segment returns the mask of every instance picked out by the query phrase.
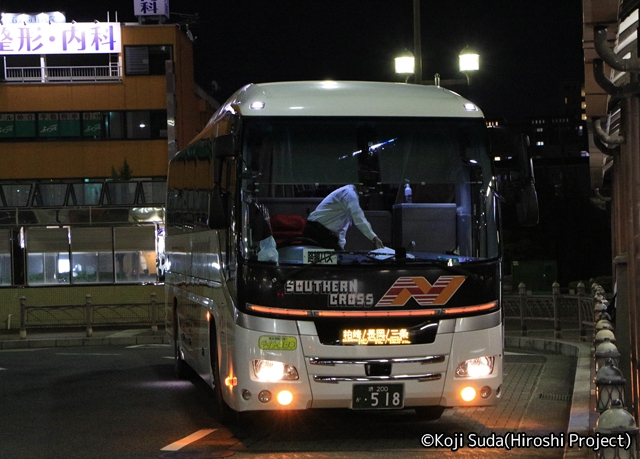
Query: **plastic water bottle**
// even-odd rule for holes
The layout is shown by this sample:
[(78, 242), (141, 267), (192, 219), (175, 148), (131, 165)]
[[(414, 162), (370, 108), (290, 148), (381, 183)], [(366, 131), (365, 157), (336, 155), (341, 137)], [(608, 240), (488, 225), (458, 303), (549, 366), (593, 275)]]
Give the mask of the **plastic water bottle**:
[(412, 203), (412, 190), (409, 183), (407, 182), (405, 186), (404, 193), (405, 199), (405, 203)]

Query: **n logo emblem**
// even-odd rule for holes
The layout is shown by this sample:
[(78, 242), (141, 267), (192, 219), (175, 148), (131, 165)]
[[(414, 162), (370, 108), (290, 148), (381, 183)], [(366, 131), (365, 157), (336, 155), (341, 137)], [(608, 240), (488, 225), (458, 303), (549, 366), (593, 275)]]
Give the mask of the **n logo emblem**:
[(462, 284), (466, 280), (466, 276), (440, 276), (432, 286), (424, 277), (399, 277), (375, 306), (379, 307), (404, 306), (409, 299), (413, 297), (420, 306), (439, 305), (443, 305), (447, 303)]

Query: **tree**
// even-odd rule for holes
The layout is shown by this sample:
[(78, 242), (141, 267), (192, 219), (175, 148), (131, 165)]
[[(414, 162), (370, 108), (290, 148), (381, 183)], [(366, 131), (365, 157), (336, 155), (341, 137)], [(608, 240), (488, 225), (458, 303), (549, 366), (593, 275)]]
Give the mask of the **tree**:
[(125, 157), (123, 164), (117, 172), (112, 165), (111, 176), (111, 180), (121, 180), (126, 181), (131, 180), (133, 175), (133, 171), (130, 167)]

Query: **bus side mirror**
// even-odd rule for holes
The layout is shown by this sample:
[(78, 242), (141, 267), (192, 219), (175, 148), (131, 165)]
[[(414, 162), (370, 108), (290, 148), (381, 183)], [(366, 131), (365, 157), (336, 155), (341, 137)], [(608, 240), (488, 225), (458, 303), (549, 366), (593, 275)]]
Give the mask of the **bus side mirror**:
[(538, 224), (539, 220), (539, 211), (537, 193), (533, 182), (530, 183), (520, 188), (518, 191), (516, 199), (516, 209), (519, 223), (523, 226), (534, 226)]
[(506, 179), (504, 184), (506, 196), (511, 196), (514, 202), (519, 223), (523, 226), (533, 226), (539, 223), (539, 210), (533, 166), (529, 150), (529, 141), (527, 136), (504, 128), (492, 128), (488, 130), (491, 147), (491, 152), (493, 156), (501, 159), (500, 163), (507, 166), (501, 166), (502, 174)]
[(516, 139), (515, 151), (514, 152), (518, 170), (513, 174), (512, 181), (517, 188), (516, 199), (516, 207), (519, 223), (523, 226), (534, 226), (538, 224), (539, 220), (539, 210), (537, 194), (535, 187), (535, 181), (533, 163), (530, 156), (529, 149), (529, 140), (527, 136), (522, 135), (518, 135)]
[(229, 229), (230, 223), (229, 194), (218, 186), (215, 186), (213, 190), (209, 194), (209, 202), (207, 224), (210, 229)]

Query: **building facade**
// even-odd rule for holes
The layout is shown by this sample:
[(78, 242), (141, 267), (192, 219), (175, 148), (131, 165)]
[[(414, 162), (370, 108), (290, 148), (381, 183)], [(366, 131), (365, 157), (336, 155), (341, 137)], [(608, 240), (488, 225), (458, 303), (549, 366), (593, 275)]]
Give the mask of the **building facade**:
[(640, 0), (583, 0), (584, 34), (583, 43), (585, 63), (586, 110), (590, 130), (590, 150), (591, 184), (610, 200), (611, 211), (612, 261), (614, 288), (615, 298), (616, 322), (616, 344), (621, 354), (619, 366), (626, 380), (626, 406), (638, 420), (640, 416), (640, 367), (638, 363), (640, 354), (640, 205), (640, 101), (638, 45), (637, 40)]
[(0, 236), (0, 296), (15, 298), (26, 288), (81, 287), (137, 285), (155, 282), (161, 262), (156, 255), (161, 246), (168, 160), (202, 129), (217, 104), (195, 85), (192, 43), (176, 24), (29, 22), (8, 23), (5, 19), (0, 27)]

